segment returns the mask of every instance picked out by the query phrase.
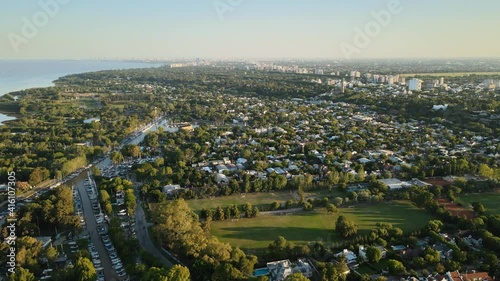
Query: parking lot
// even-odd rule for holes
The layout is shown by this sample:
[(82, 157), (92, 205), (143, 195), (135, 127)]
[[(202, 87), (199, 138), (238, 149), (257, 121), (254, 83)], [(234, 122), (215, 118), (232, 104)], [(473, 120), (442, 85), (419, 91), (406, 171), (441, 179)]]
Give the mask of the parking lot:
[(75, 189), (80, 195), (80, 201), (76, 201), (75, 205), (81, 204), (82, 209), (74, 209), (78, 212), (81, 212), (85, 222), (86, 232), (89, 238), (88, 249), (91, 255), (93, 263), (98, 273), (98, 280), (129, 280), (123, 264), (116, 251), (108, 235), (108, 228), (107, 223), (108, 217), (102, 213), (102, 210), (97, 197), (97, 189), (95, 183), (90, 176), (77, 184)]

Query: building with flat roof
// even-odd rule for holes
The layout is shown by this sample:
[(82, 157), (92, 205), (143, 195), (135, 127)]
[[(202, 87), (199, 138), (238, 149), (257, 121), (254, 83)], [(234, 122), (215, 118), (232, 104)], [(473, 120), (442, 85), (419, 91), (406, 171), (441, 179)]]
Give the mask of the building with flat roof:
[(422, 87), (422, 80), (414, 78), (415, 79), (410, 79), (408, 82), (408, 90), (411, 91), (420, 91)]
[(404, 183), (401, 181), (397, 179), (393, 178), (389, 178), (387, 179), (383, 179), (377, 180), (388, 186), (390, 190), (400, 189), (404, 187)]

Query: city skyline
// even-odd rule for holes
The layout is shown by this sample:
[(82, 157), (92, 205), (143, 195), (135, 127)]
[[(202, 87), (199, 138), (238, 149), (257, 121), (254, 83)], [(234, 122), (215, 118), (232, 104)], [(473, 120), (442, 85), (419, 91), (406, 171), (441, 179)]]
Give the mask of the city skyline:
[[(500, 25), (500, 19), (496, 15), (500, 3), (492, 1), (479, 5), (471, 2), (441, 1), (437, 3), (429, 1), (359, 1), (352, 3), (345, 1), (319, 1), (313, 4), (301, 0), (265, 2), (261, 0), (249, 1), (224, 0), (173, 2), (150, 1), (146, 4), (120, 0), (120, 4), (102, 3), (94, 0), (82, 2), (71, 0), (40, 0), (42, 1), (4, 3), (6, 13), (0, 20), (0, 58), (23, 59), (86, 59), (95, 58), (118, 59), (168, 59), (191, 58), (230, 59), (241, 58), (282, 59), (304, 58), (308, 59), (423, 58), (466, 58), (479, 57), (500, 58), (500, 51), (496, 46), (500, 40), (491, 34), (491, 27)], [(390, 9), (391, 5), (397, 5), (393, 13)]]

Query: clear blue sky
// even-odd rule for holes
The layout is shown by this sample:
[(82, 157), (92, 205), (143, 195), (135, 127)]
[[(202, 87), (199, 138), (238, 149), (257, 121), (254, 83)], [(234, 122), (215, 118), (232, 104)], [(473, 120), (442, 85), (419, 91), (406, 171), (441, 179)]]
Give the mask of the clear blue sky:
[[(179, 0), (68, 0), (54, 16), (50, 16), (47, 24), (39, 28), (32, 38), (26, 38), (23, 34), (23, 17), (33, 23), (33, 16), (44, 11), (39, 4), (58, 0), (3, 1), (0, 16), (0, 58), (80, 58), (218, 58), (344, 58), (340, 45), (344, 43), (357, 48), (353, 58), (380, 58), (395, 57), (399, 58), (430, 57), (500, 57), (500, 36), (498, 36), (500, 0), (471, 1), (467, 0), (400, 0), (402, 13), (393, 14), (389, 25), (381, 28), (380, 33), (370, 39), (370, 43), (360, 48), (354, 44), (355, 28), (363, 29), (374, 19), (370, 12), (385, 9), (391, 0)], [(214, 7), (218, 4), (227, 5), (235, 2), (235, 6), (219, 15)], [(11, 43), (13, 36), (17, 39), (24, 37), (15, 50)]]

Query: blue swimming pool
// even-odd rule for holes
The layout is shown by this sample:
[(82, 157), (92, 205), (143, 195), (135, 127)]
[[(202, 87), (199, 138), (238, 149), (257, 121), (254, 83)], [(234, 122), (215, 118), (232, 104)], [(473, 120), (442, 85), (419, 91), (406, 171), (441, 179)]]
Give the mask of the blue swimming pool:
[(261, 268), (254, 270), (253, 275), (254, 277), (265, 276), (269, 274), (269, 272), (268, 268)]

